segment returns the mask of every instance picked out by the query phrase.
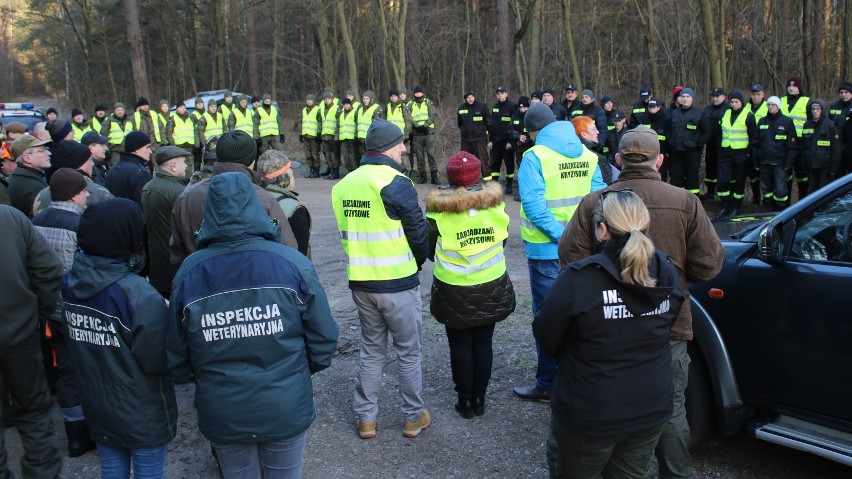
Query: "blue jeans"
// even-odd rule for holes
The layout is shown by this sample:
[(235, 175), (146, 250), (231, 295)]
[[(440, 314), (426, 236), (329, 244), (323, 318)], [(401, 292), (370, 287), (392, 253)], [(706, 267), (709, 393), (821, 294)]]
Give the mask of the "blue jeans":
[(272, 479), (300, 479), (307, 431), (301, 434), (293, 438), (271, 442), (249, 443), (214, 443), (213, 445), (217, 453), (219, 462), (224, 475), (225, 479), (253, 479), (257, 478)]
[[(560, 269), (558, 259), (548, 260), (542, 260), (528, 259), (528, 263), (533, 311), (533, 315), (537, 313), (550, 287), (558, 275)], [(556, 359), (546, 354), (536, 340), (537, 361), (536, 386), (541, 389), (548, 391), (552, 390), (552, 384), (555, 376), (557, 363)]]
[(129, 479), (131, 470), (131, 460), (134, 479), (164, 479), (167, 449), (167, 445), (144, 449), (126, 449), (98, 443), (97, 450), (101, 468), (101, 479)]

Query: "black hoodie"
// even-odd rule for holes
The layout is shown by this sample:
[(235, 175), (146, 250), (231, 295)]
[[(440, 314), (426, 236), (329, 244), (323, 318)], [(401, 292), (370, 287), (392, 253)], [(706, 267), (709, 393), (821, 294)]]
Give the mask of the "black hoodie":
[(533, 334), (544, 352), (557, 358), (558, 367), (552, 393), (552, 412), (566, 428), (579, 435), (601, 437), (625, 434), (661, 425), (670, 418), (673, 408), (673, 392), (669, 339), (671, 327), (677, 317), (684, 298), (675, 269), (667, 255), (657, 250), (650, 266), (651, 276), (657, 278), (657, 287), (646, 287), (622, 282), (618, 265), (618, 246), (608, 242), (604, 252), (564, 267), (550, 289), (533, 322)]

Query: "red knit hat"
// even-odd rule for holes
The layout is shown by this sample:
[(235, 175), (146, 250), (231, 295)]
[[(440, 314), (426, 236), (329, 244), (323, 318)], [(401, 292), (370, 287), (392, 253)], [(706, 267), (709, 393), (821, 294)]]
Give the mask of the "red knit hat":
[(802, 88), (802, 81), (800, 77), (795, 76), (791, 76), (787, 78), (786, 86), (794, 86), (801, 90)]
[(474, 155), (467, 152), (460, 151), (451, 156), (447, 162), (446, 171), (449, 185), (457, 187), (463, 187), (475, 185), (479, 183), (481, 166), (480, 160)]

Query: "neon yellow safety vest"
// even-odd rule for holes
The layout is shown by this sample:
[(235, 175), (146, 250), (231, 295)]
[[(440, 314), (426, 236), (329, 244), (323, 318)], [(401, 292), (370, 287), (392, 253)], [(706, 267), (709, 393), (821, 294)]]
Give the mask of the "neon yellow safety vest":
[(201, 118), (204, 112), (197, 109), (196, 110), (192, 112), (192, 113), (191, 117), (196, 125), (198, 122)]
[(234, 108), (231, 113), (235, 117), (234, 129), (246, 132), (249, 136), (254, 136), (253, 111), (248, 109), (243, 112), (238, 108)]
[[(578, 158), (568, 158), (543, 145), (534, 145), (525, 156), (531, 151), (539, 158), (545, 187), (544, 199), (548, 208), (556, 221), (566, 227), (583, 197), (591, 191), (591, 182), (597, 163), (597, 156), (589, 150), (584, 148), (583, 154)], [(520, 211), (521, 234), (524, 241), (531, 243), (551, 243), (551, 239), (527, 218), (522, 205)]]
[(233, 104), (230, 106), (223, 102), (219, 107), (219, 112), (223, 115), (225, 125), (227, 125), (230, 117), (232, 113), (237, 107)]
[(216, 135), (221, 135), (224, 131), (224, 126), (223, 122), (224, 120), (221, 114), (216, 115), (216, 119), (208, 112), (204, 112), (203, 117), (205, 120), (205, 132), (204, 130), (205, 141)]
[(505, 204), (501, 204), (484, 210), (475, 210), (463, 212), (429, 212), (426, 216), (435, 220), (440, 235), (436, 243), (434, 273), (436, 278), (450, 285), (469, 286), (492, 281), (502, 276), (506, 271), (503, 242), (508, 236), (509, 217), (505, 212)]
[(123, 143), (126, 134), (133, 130), (131, 122), (126, 121), (122, 124), (113, 117), (110, 122), (110, 126), (108, 144), (118, 145)]
[(92, 131), (94, 131), (100, 134), (102, 127), (103, 123), (97, 117), (93, 117), (90, 122), (91, 127)]
[[(392, 123), (400, 128), (401, 132), (405, 133), (405, 126), (404, 109), (401, 104), (394, 105), (393, 103), (388, 103), (387, 107), (386, 120)], [(394, 110), (394, 106), (396, 106), (395, 112)]]
[(358, 114), (357, 131), (357, 139), (366, 139), (367, 131), (372, 122), (375, 112), (378, 108), (378, 104), (373, 104), (365, 109), (362, 107)]
[(743, 109), (743, 113), (751, 112), (754, 116), (756, 125), (763, 118), (768, 114), (768, 107), (766, 101), (763, 101), (756, 111), (752, 110), (753, 106), (750, 102), (746, 103)]
[(742, 110), (732, 125), (731, 122), (731, 109), (728, 109), (723, 116), (721, 122), (722, 139), (721, 140), (721, 147), (736, 150), (746, 149), (749, 145), (748, 131), (746, 125), (746, 120), (749, 112)]
[(382, 165), (362, 165), (334, 186), (332, 190), (332, 203), (347, 263), (347, 276), (350, 281), (379, 281), (405, 278), (417, 273), (417, 264), (406, 237), (401, 221), (392, 219), (387, 214), (381, 196), (381, 190), (399, 176), (411, 182), (405, 175), (393, 168)]
[(311, 107), (304, 107), (302, 111), (302, 118), (301, 135), (315, 137), (319, 135), (319, 124), (317, 118), (317, 114), (318, 104)]
[(260, 137), (273, 136), (277, 136), (280, 134), (278, 124), (278, 110), (273, 106), (269, 106), (269, 112), (267, 112), (265, 107), (261, 106), (256, 110), (259, 120), (258, 128), (259, 132), (258, 133)]
[(807, 106), (809, 102), (809, 97), (801, 96), (791, 111), (788, 102), (788, 96), (784, 96), (781, 100), (781, 113), (788, 117), (792, 120), (795, 127), (797, 136), (801, 138), (803, 125), (807, 119)]
[[(149, 116), (151, 120), (154, 136), (155, 141), (159, 143), (161, 141), (160, 136), (160, 131), (158, 122), (154, 115), (150, 114)], [(133, 118), (134, 128), (137, 130), (141, 130), (141, 111), (135, 111)]]
[[(425, 99), (421, 102), (414, 101), (411, 103), (412, 119), (412, 123), (417, 124), (423, 122), (427, 122), (429, 119), (429, 111), (428, 100)], [(429, 126), (430, 133), (434, 131), (435, 126), (433, 121)]]
[(80, 142), (83, 136), (86, 132), (91, 131), (91, 126), (87, 126), (83, 128), (78, 126), (72, 122), (72, 130), (74, 134), (74, 141)]
[(194, 145), (195, 141), (195, 132), (193, 123), (190, 117), (183, 119), (176, 113), (172, 115), (174, 125), (173, 134), (173, 140), (176, 145), (180, 145), (189, 144)]
[(348, 112), (342, 109), (337, 121), (339, 122), (339, 131), (338, 140), (351, 140), (355, 139), (356, 133), (356, 111), (353, 109)]
[(327, 106), (323, 105), (320, 112), (321, 114), (322, 124), (321, 135), (327, 135), (334, 136), (337, 128), (337, 116), (338, 110), (336, 106), (334, 104)]

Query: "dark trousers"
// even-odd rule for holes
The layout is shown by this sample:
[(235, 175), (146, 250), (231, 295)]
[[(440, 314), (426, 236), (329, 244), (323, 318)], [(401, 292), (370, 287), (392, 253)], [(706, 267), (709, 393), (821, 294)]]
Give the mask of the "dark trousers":
[(776, 165), (760, 164), (760, 182), (763, 193), (764, 200), (772, 200), (779, 204), (775, 205), (779, 207), (789, 201), (788, 183), (787, 181), (789, 173), (782, 165)]
[(316, 138), (303, 137), (303, 144), (306, 161), (310, 167), (319, 169), (320, 165), (320, 140)]
[(669, 182), (670, 178), (671, 155), (667, 153), (664, 155), (664, 159), (663, 163), (660, 167), (659, 172), (661, 176), (661, 180), (664, 182)]
[(701, 157), (701, 150), (677, 151), (672, 151), (670, 154), (671, 162), (669, 171), (671, 175), (671, 184), (675, 186), (684, 188), (689, 191), (696, 194), (700, 193), (699, 178), (699, 172)]
[(608, 479), (643, 479), (664, 425), (616, 436), (600, 437), (583, 436), (570, 431), (552, 414), (550, 435), (547, 442), (547, 456), (550, 478), (593, 479), (604, 477)]
[(501, 166), (505, 164), (506, 174), (506, 179), (510, 180), (514, 178), (515, 167), (514, 162), (514, 148), (506, 148), (507, 141), (497, 141), (493, 142), (490, 154), (490, 162), (491, 178), (495, 180), (499, 179), (500, 176)]
[(760, 203), (762, 197), (760, 189), (760, 172), (751, 164), (746, 168), (747, 174), (747, 178), (749, 183), (751, 187), (752, 195), (752, 201), (756, 203)]
[(322, 140), (321, 145), (322, 153), (325, 158), (327, 168), (340, 168), (340, 151), (339, 142), (332, 139), (333, 140)]
[(490, 378), (493, 360), (492, 340), (495, 324), (461, 330), (445, 327), (450, 350), (451, 368), (456, 391), (460, 398), (472, 400), (474, 398), (484, 398)]
[(357, 140), (342, 140), (340, 143), (340, 154), (343, 164), (349, 172), (354, 171), (358, 167), (360, 159), (357, 155)]
[(50, 343), (55, 360), (57, 369), (56, 390), (57, 402), (61, 408), (70, 408), (80, 406), (76, 383), (75, 370), (65, 341), (65, 337), (61, 322), (50, 320), (48, 323), (50, 327), (51, 334)]
[(810, 168), (809, 178), (810, 188), (812, 192), (826, 185), (832, 181), (829, 168)]
[[(799, 197), (797, 198), (800, 200), (807, 196), (809, 189), (809, 179), (808, 174), (810, 170), (806, 167), (803, 153), (800, 148), (797, 153), (797, 156), (793, 166), (793, 173), (797, 185)], [(788, 183), (788, 193), (792, 195), (792, 183), (793, 177), (790, 177)]]
[[(62, 456), (55, 446), (50, 416), (53, 405), (47, 385), (38, 336), (34, 329), (31, 337), (25, 343), (0, 352), (0, 398), (11, 397), (11, 414), (3, 414), (9, 416), (11, 425), (17, 428), (25, 452), (21, 460), (21, 469), (24, 477), (54, 478), (59, 476), (62, 463)], [(0, 474), (7, 474), (8, 468), (3, 430), (0, 430)], [(4, 408), (9, 407), (4, 398), (0, 406)]]
[(722, 152), (721, 148), (718, 146), (711, 146), (711, 143), (718, 143), (718, 141), (711, 140), (706, 148), (705, 155), (705, 171), (704, 182), (709, 192), (713, 192), (716, 187), (719, 173), (718, 172), (718, 167)]
[[(425, 174), (427, 166), (427, 159), (429, 171), (437, 171), (437, 166), (435, 158), (436, 146), (435, 135), (431, 133), (426, 135), (415, 134), (412, 136), (413, 152), (412, 158), (416, 160), (417, 168), (419, 172)], [(414, 161), (412, 161), (412, 171), (414, 171)]]
[(751, 166), (750, 161), (745, 153), (733, 154), (724, 153), (719, 161), (718, 168), (718, 180), (716, 192), (720, 199), (727, 197), (736, 200), (743, 200), (747, 171)]
[(461, 139), (461, 150), (475, 155), (481, 161), (481, 171), (483, 179), (490, 178), (491, 174), (489, 159), (489, 154), (487, 146), (488, 141), (487, 139), (468, 141), (470, 140)]

